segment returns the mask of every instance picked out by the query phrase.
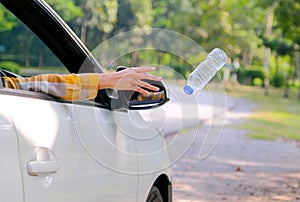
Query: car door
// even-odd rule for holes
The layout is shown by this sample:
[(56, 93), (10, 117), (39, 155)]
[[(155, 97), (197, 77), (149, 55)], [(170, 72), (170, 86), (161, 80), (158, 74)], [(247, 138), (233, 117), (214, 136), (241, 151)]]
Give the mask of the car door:
[(0, 170), (1, 175), (0, 180), (0, 201), (6, 202), (13, 201), (23, 201), (23, 194), (22, 179), (21, 170), (19, 162), (18, 140), (15, 132), (13, 123), (9, 114), (6, 107), (9, 103), (5, 102), (3, 93), (3, 89), (1, 86), (1, 79), (0, 82), (0, 163), (1, 161)]
[[(98, 105), (94, 101), (79, 102), (73, 103), (57, 99), (42, 93), (13, 89), (2, 88), (1, 105), (5, 112), (1, 111), (1, 135), (4, 130), (6, 136), (11, 136), (10, 152), (4, 151), (0, 154), (7, 154), (2, 157), (7, 159), (6, 155), (14, 156), (14, 162), (11, 158), (8, 167), (2, 167), (3, 173), (8, 171), (14, 173), (14, 180), (6, 187), (13, 190), (27, 201), (31, 202), (40, 201), (46, 202), (69, 201), (75, 202), (90, 201), (136, 201), (138, 185), (138, 174), (136, 148), (133, 138), (127, 135), (126, 123), (119, 123), (117, 118), (126, 116), (126, 112), (113, 112)], [(9, 141), (3, 141), (3, 149), (7, 150)], [(18, 197), (16, 193), (10, 197)], [(11, 201), (23, 201), (21, 200), (7, 200)], [(22, 191), (22, 183), (24, 192)]]
[[(8, 201), (22, 201), (22, 197), (26, 201), (32, 202), (39, 201), (73, 201), (136, 201), (138, 183), (136, 150), (133, 138), (127, 137), (124, 133), (122, 127), (117, 125), (112, 111), (102, 108), (93, 102), (72, 103), (56, 99), (42, 93), (3, 88), (1, 96), (1, 136), (2, 152), (0, 156), (5, 166), (0, 167), (3, 175), (11, 177), (2, 178), (3, 182), (0, 190), (1, 196)], [(36, 69), (34, 74), (45, 73), (40, 69)], [(66, 70), (59, 71), (55, 68), (58, 73), (66, 72)], [(58, 60), (53, 54), (52, 59)], [(28, 73), (27, 68), (22, 71)]]
[(80, 164), (83, 172), (77, 174), (81, 182), (82, 183), (86, 184), (85, 188), (89, 194), (91, 190), (94, 190), (90, 201), (136, 201), (138, 185), (138, 160), (135, 141), (134, 137), (128, 135), (127, 123), (121, 122), (119, 121), (120, 117), (126, 117), (128, 113), (122, 112), (114, 112), (110, 110), (90, 106), (74, 105), (71, 106), (75, 123), (77, 137), (81, 150), (78, 154), (82, 156)]
[[(3, 88), (3, 100), (6, 104), (5, 108), (10, 114), (16, 132), (19, 155), (19, 170), (22, 180), (25, 201), (117, 201), (136, 201), (138, 186), (138, 174), (136, 151), (136, 147), (132, 138), (125, 133), (123, 128), (128, 126), (124, 124), (117, 124), (117, 117), (126, 116), (125, 112), (113, 112), (93, 102), (85, 102), (73, 103), (59, 100), (41, 93)], [(33, 27), (41, 40), (47, 42), (41, 50), (49, 52), (49, 47), (57, 56), (48, 56), (44, 63), (67, 68), (73, 72), (81, 65), (81, 61), (86, 58), (88, 53), (73, 36), (63, 23), (43, 1), (19, 0), (0, 1), (15, 13), (32, 28)], [(41, 69), (40, 67), (35, 69), (23, 68), (22, 72), (27, 75), (47, 73), (67, 73), (56, 68), (50, 69)], [(41, 57), (35, 56), (30, 59), (31, 64), (38, 64)], [(23, 36), (37, 37), (30, 32), (30, 28), (26, 28)], [(46, 25), (38, 21), (47, 21)], [(32, 38), (31, 41), (39, 41)]]
[[(119, 201), (135, 201), (138, 180), (137, 173), (137, 160), (135, 155), (130, 155), (135, 153), (135, 146), (132, 139), (125, 136), (116, 124), (111, 111), (91, 106), (85, 106), (78, 104), (56, 102), (55, 100), (47, 100), (47, 97), (36, 93), (22, 92), (14, 89), (14, 95), (3, 96), (2, 102), (11, 103), (5, 107), (10, 113), (13, 120), (18, 138), (20, 157), (20, 166), (16, 166), (21, 170), (23, 178), (25, 201)], [(126, 152), (120, 152), (121, 149), (126, 149)]]

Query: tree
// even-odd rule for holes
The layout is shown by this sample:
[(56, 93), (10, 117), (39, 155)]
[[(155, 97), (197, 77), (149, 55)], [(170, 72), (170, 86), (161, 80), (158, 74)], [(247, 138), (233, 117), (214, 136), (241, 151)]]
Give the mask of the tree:
[(151, 28), (153, 23), (153, 13), (151, 0), (146, 0), (142, 1), (138, 0), (130, 0), (131, 5), (131, 9), (135, 17), (135, 24), (133, 28)]
[[(300, 2), (292, 0), (286, 1), (281, 0), (273, 1), (268, 0), (263, 2), (258, 1), (258, 4), (268, 9), (266, 25), (265, 34), (262, 38), (264, 40), (264, 44), (266, 48), (265, 67), (269, 70), (269, 59), (272, 49), (273, 51), (277, 62), (278, 60), (278, 56), (283, 55), (289, 55), (292, 59), (289, 61), (293, 61), (294, 55), (298, 54), (294, 54), (294, 53), (298, 46), (297, 41), (299, 37), (300, 32), (299, 23), (300, 18), (299, 16), (300, 6)], [(284, 94), (286, 96), (288, 96), (288, 83)], [(276, 72), (278, 72), (279, 67), (276, 61)], [(293, 70), (297, 71), (298, 67), (296, 66)], [(291, 64), (292, 68), (295, 65)]]
[(95, 0), (80, 0), (76, 2), (79, 4), (83, 11), (83, 16), (79, 18), (79, 24), (81, 24), (81, 32), (80, 37), (83, 43), (87, 43), (87, 31), (89, 30), (96, 29), (96, 31), (99, 31), (101, 36), (102, 36), (102, 40), (105, 40), (113, 29), (115, 24), (116, 24), (117, 20), (118, 3), (117, 0), (101, 0), (103, 1)]
[[(153, 13), (151, 0), (146, 0), (142, 1), (138, 0), (130, 0), (131, 8), (132, 13), (133, 13), (135, 18), (134, 21), (135, 22), (133, 27), (131, 28), (136, 29), (150, 28), (152, 27), (153, 19)], [(138, 52), (136, 51), (135, 50), (132, 54), (132, 57), (131, 66), (137, 66), (137, 57)], [(141, 42), (138, 40), (135, 41), (136, 45), (137, 45)]]
[(16, 18), (1, 5), (0, 6), (0, 32), (7, 31), (9, 31), (18, 24), (18, 22), (17, 18)]
[[(295, 63), (290, 66), (294, 66), (294, 74), (290, 75), (291, 76), (293, 80), (295, 80), (299, 73), (300, 69), (299, 49), (300, 43), (300, 18), (299, 14), (300, 10), (300, 2), (295, 0), (292, 0), (288, 1), (280, 1), (278, 8), (275, 12), (277, 20), (278, 20), (278, 25), (281, 31), (283, 37), (290, 41), (291, 41), (291, 48), (294, 53), (290, 53), (291, 57), (293, 62)], [(287, 82), (286, 88), (284, 94), (285, 97), (288, 97), (289, 93), (289, 86)], [(299, 85), (298, 97), (300, 100), (300, 87)]]
[(54, 10), (60, 14), (60, 16), (65, 20), (63, 21), (69, 22), (74, 19), (82, 16), (83, 14), (82, 9), (76, 5), (75, 4), (74, 0), (46, 0), (46, 1)]
[(131, 8), (131, 5), (130, 0), (118, 0), (118, 6), (117, 17), (117, 21), (111, 34), (114, 35), (116, 35), (120, 33), (121, 32), (125, 32), (131, 30), (134, 25), (134, 14)]

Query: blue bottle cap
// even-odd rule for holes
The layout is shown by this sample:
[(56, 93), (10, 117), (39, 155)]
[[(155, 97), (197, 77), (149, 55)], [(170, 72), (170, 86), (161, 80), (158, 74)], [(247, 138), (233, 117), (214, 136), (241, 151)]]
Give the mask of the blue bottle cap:
[(186, 94), (191, 95), (193, 92), (194, 91), (192, 87), (188, 85), (185, 85), (183, 89)]

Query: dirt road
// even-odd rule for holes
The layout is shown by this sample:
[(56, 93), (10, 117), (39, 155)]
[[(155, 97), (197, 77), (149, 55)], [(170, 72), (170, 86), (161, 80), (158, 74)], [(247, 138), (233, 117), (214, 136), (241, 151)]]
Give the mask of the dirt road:
[(186, 136), (197, 133), (197, 137), (190, 147), (186, 154), (178, 161), (173, 166), (174, 185), (173, 198), (175, 202), (201, 201), (214, 202), (222, 201), (237, 202), (252, 202), (256, 201), (261, 202), (286, 201), (300, 201), (300, 148), (291, 142), (277, 141), (266, 141), (250, 139), (245, 135), (246, 131), (236, 129), (232, 126), (242, 121), (246, 121), (247, 117), (256, 106), (242, 99), (236, 99), (233, 106), (228, 109), (226, 113), (226, 121), (221, 138), (213, 152), (205, 160), (199, 160), (198, 156), (203, 139), (209, 127), (209, 123), (205, 124), (201, 124), (201, 128), (194, 128), (189, 130), (187, 134), (178, 136), (182, 142), (186, 141)]

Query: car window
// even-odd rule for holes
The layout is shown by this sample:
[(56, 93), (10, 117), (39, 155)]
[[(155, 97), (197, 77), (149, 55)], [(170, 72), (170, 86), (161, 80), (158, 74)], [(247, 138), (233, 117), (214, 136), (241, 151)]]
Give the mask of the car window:
[(69, 72), (58, 59), (44, 43), (27, 27), (11, 13), (4, 7), (0, 3), (0, 12), (2, 15), (0, 19), (0, 23), (2, 28), (0, 28), (0, 69), (4, 69), (14, 73), (25, 77), (30, 76), (41, 74), (51, 73), (64, 74)]
[[(0, 3), (0, 70), (2, 69), (5, 74), (2, 74), (2, 76), (22, 77), (26, 77), (43, 74), (70, 74), (71, 70), (72, 73), (77, 72), (77, 64), (81, 62), (83, 57), (85, 57), (85, 49), (79, 51), (80, 45), (68, 38), (64, 39), (64, 38), (57, 39), (60, 43), (51, 45), (55, 46), (54, 51), (60, 48), (61, 43), (74, 42), (63, 47), (56, 54), (61, 54), (59, 58), (68, 65), (69, 65), (70, 72), (52, 51), (31, 30), (21, 21), (9, 11)], [(5, 94), (9, 95), (27, 97), (62, 102), (70, 102), (58, 99), (52, 95), (47, 95), (43, 93), (16, 89), (4, 88), (0, 86), (0, 94)], [(96, 106), (109, 109), (108, 98), (105, 93), (107, 91), (99, 91), (98, 97), (94, 100), (77, 101), (76, 104), (81, 104), (91, 106)], [(84, 65), (86, 72), (90, 72), (95, 66), (94, 61)], [(61, 58), (67, 54), (71, 55), (67, 60), (63, 61), (66, 58)], [(78, 58), (74, 58), (74, 55), (79, 56)], [(46, 32), (50, 35), (52, 32)], [(0, 80), (3, 79), (0, 74)], [(74, 68), (71, 64), (75, 64)], [(70, 49), (70, 52), (65, 52)], [(66, 35), (58, 34), (60, 35), (64, 36)]]

